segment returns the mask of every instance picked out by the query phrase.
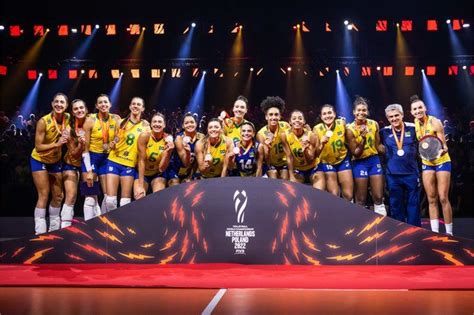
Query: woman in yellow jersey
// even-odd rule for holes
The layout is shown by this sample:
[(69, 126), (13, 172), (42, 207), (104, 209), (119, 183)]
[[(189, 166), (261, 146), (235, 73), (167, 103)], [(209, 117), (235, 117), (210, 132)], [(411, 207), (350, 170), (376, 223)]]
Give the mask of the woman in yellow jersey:
[(271, 178), (289, 179), (286, 157), (280, 135), (283, 132), (290, 129), (288, 122), (280, 121), (285, 107), (285, 101), (278, 96), (274, 97), (269, 95), (260, 105), (263, 112), (264, 112), (267, 125), (259, 130), (257, 136), (257, 140), (264, 145), (264, 149), (266, 166), (266, 175)]
[(374, 204), (374, 211), (379, 214), (383, 215), (387, 214), (383, 201), (383, 194), (384, 188), (383, 173), (380, 160), (378, 156), (378, 151), (383, 152), (380, 141), (378, 123), (373, 120), (367, 119), (369, 113), (367, 100), (358, 96), (354, 102), (354, 107), (353, 112), (355, 120), (346, 127), (346, 138), (353, 157), (353, 175), (355, 183), (355, 200), (357, 204), (365, 206), (367, 196), (369, 179), (370, 179), (371, 193)]
[(410, 98), (411, 106), (411, 113), (415, 118), (415, 128), (418, 141), (426, 135), (432, 135), (437, 137), (442, 143), (442, 151), (440, 157), (433, 161), (422, 160), (422, 175), (423, 185), (427, 195), (429, 206), (429, 211), (431, 227), (432, 231), (439, 232), (439, 219), (438, 198), (441, 205), (447, 234), (453, 235), (452, 208), (448, 196), (450, 183), (451, 169), (451, 162), (446, 143), (443, 125), (440, 120), (433, 116), (427, 115), (427, 109), (424, 102), (415, 95)]
[(87, 117), (83, 127), (85, 134), (86, 143), (82, 157), (82, 161), (81, 165), (83, 181), (86, 181), (88, 187), (92, 187), (95, 182), (100, 181), (100, 185), (104, 194), (101, 210), (99, 209), (98, 200), (98, 195), (86, 195), (84, 203), (84, 219), (88, 220), (99, 214), (102, 209), (102, 213), (106, 213), (106, 184), (107, 162), (108, 155), (110, 151), (110, 147), (113, 142), (118, 124), (120, 123), (120, 116), (110, 113), (111, 104), (109, 96), (105, 94), (100, 94), (97, 98), (95, 106), (98, 112)]
[(150, 184), (153, 192), (163, 190), (166, 186), (166, 173), (174, 147), (173, 137), (163, 132), (166, 126), (165, 117), (162, 113), (156, 113), (151, 120), (151, 131), (140, 134), (138, 140), (138, 172), (134, 184), (134, 195), (136, 200), (145, 196)]
[(149, 123), (145, 120), (140, 119), (145, 108), (144, 101), (141, 97), (133, 97), (129, 106), (130, 114), (122, 120), (116, 133), (116, 137), (112, 143), (111, 150), (108, 157), (107, 172), (107, 197), (106, 202), (107, 212), (117, 208), (117, 195), (119, 183), (121, 188), (121, 193), (120, 206), (123, 206), (131, 202), (132, 193), (132, 189), (136, 173), (135, 166), (136, 168), (138, 157), (138, 150), (137, 145), (138, 139), (141, 133), (149, 131)]
[(336, 112), (333, 106), (329, 104), (325, 104), (321, 109), (320, 115), (322, 122), (317, 125), (313, 128), (313, 132), (317, 134), (320, 141), (320, 164), (324, 172), (327, 191), (334, 195), (339, 196), (339, 184), (341, 187), (342, 195), (346, 200), (351, 201), (353, 197), (353, 180), (352, 169), (345, 139), (346, 127), (346, 122), (342, 119), (336, 119)]
[(68, 99), (66, 95), (62, 93), (57, 93), (51, 102), (52, 112), (42, 117), (38, 122), (36, 127), (35, 142), (35, 147), (32, 152), (30, 161), (33, 180), (38, 193), (38, 197), (35, 209), (35, 230), (36, 234), (41, 234), (47, 232), (46, 215), (46, 207), (48, 202), (50, 192), (52, 196), (49, 208), (50, 224), (49, 231), (53, 231), (60, 228), (60, 208), (63, 196), (62, 179), (61, 150), (62, 146), (68, 142), (69, 134), (66, 127), (69, 121), (69, 114), (65, 113), (68, 105)]
[(294, 182), (307, 183), (311, 183), (314, 188), (323, 190), (325, 187), (324, 174), (321, 168), (318, 168), (319, 160), (318, 156), (319, 154), (319, 140), (315, 134), (305, 129), (306, 122), (302, 111), (294, 110), (290, 116), (290, 121), (291, 129), (287, 131), (281, 132), (280, 136), (286, 156), (290, 180)]
[(67, 151), (64, 157), (64, 162), (62, 170), (63, 183), (65, 191), (65, 198), (61, 213), (61, 228), (71, 226), (74, 213), (74, 206), (76, 201), (80, 169), (81, 167), (81, 158), (85, 145), (85, 132), (83, 127), (88, 111), (85, 102), (80, 99), (74, 99), (71, 103), (72, 116), (70, 120), (68, 128), (70, 136), (67, 145)]
[(237, 98), (233, 106), (233, 110), (234, 116), (230, 118), (219, 117), (223, 119), (224, 127), (224, 135), (230, 138), (233, 142), (240, 141), (240, 129), (243, 123), (248, 122), (244, 117), (248, 110), (248, 99), (240, 94)]
[(189, 112), (184, 115), (182, 126), (183, 130), (176, 135), (175, 144), (176, 149), (173, 154), (167, 173), (168, 183), (169, 186), (173, 186), (178, 184), (181, 182), (189, 182), (194, 178), (199, 177), (199, 173), (196, 172), (197, 166), (195, 155), (195, 145), (199, 139), (204, 138), (204, 134), (197, 132), (197, 122), (196, 117), (191, 113)]
[(223, 135), (222, 125), (220, 119), (214, 118), (209, 121), (207, 128), (207, 135), (202, 139), (197, 142), (195, 150), (198, 166), (202, 178), (226, 177), (230, 159), (231, 161), (234, 155), (233, 150), (234, 146), (231, 140)]

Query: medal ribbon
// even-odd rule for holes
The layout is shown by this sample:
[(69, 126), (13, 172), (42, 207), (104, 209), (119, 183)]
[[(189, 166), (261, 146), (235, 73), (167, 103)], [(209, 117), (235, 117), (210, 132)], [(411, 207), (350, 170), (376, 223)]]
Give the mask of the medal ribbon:
[(55, 117), (53, 113), (52, 117), (53, 123), (55, 127), (55, 129), (60, 133), (58, 134), (62, 134), (63, 130), (65, 129), (66, 121), (65, 117), (63, 116), (62, 122), (61, 124), (61, 128), (59, 128)]
[(107, 120), (107, 123), (104, 124), (104, 122), (101, 118), (99, 112), (99, 121), (102, 128), (102, 134), (103, 144), (108, 144), (109, 142), (109, 135), (110, 121), (111, 117), (109, 116)]
[(396, 143), (398, 150), (402, 150), (403, 146), (404, 136), (404, 125), (402, 122), (401, 135), (399, 140), (398, 138), (394, 128), (392, 126), (392, 133), (394, 137), (394, 139)]

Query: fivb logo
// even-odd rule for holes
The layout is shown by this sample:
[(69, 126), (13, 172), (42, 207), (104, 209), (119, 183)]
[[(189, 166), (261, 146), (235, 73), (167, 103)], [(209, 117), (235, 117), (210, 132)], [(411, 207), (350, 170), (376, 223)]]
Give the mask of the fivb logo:
[(247, 195), (245, 190), (240, 191), (236, 190), (233, 197), (234, 203), (235, 212), (237, 213), (237, 222), (241, 224), (244, 222), (245, 210), (247, 203), (248, 200)]

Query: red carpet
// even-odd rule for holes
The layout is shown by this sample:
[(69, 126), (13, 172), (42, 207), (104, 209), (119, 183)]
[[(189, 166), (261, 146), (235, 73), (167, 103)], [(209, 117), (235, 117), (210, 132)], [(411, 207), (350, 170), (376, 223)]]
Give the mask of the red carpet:
[(0, 286), (61, 286), (162, 287), (215, 288), (306, 288), (329, 289), (474, 289), (474, 267), (468, 266), (459, 267), (455, 266), (301, 266), (266, 265), (209, 264), (183, 265), (93, 264), (81, 264), (51, 265), (0, 265)]

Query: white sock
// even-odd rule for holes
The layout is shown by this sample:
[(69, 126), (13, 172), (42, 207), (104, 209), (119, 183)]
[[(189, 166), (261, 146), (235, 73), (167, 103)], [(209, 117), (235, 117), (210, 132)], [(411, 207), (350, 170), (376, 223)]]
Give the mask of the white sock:
[(453, 223), (448, 223), (450, 224), (445, 223), (446, 234), (453, 236)]
[(64, 203), (62, 208), (61, 215), (61, 228), (71, 226), (74, 214), (74, 206), (72, 205), (68, 205)]
[(439, 233), (439, 219), (430, 219), (431, 230), (434, 232)]
[(96, 215), (96, 210), (97, 200), (97, 196), (87, 196), (85, 197), (84, 206), (84, 220), (86, 221), (91, 219), (95, 217)]
[(40, 208), (35, 208), (34, 214), (35, 224), (35, 231), (36, 235), (46, 233), (47, 227), (46, 221), (45, 218), (46, 213), (46, 209)]
[(117, 208), (117, 196), (107, 196), (106, 202), (106, 206), (107, 212), (114, 210)]
[(386, 216), (387, 214), (385, 207), (385, 206), (383, 203), (379, 205), (375, 204), (374, 205), (374, 212), (381, 215)]
[(61, 224), (60, 215), (59, 217), (60, 211), (61, 209), (58, 207), (52, 207), (50, 204), (49, 209), (49, 217), (50, 221), (49, 232), (55, 231), (59, 229), (60, 229)]
[(131, 202), (131, 198), (121, 198), (120, 201), (120, 206), (123, 206), (130, 203)]
[(100, 209), (99, 208), (101, 214), (103, 214), (107, 212), (107, 206), (106, 202), (107, 196), (105, 193), (103, 199), (101, 206)]

